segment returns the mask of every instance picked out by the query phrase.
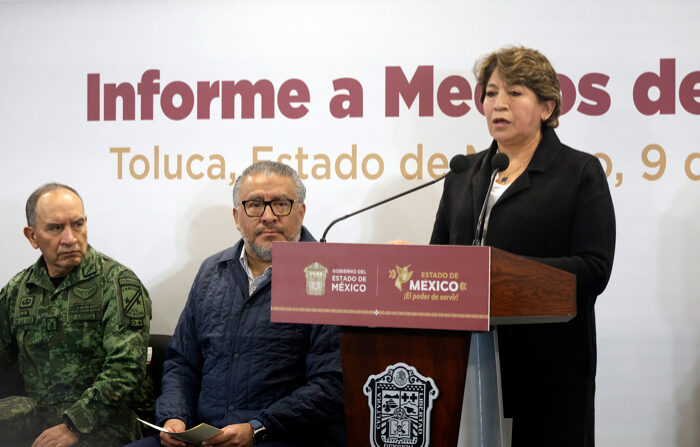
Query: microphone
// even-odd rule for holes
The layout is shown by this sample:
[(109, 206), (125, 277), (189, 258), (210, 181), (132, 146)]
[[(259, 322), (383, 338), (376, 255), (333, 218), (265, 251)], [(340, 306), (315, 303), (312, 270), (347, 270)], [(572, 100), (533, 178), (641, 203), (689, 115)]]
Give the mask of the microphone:
[(491, 161), (491, 166), (492, 172), (488, 189), (485, 196), (484, 202), (482, 206), (475, 232), (475, 238), (472, 244), (474, 246), (479, 246), (483, 245), (482, 236), (483, 238), (484, 224), (484, 219), (491, 190), (497, 173), (507, 169), (509, 162), (509, 158), (505, 153), (497, 152), (493, 157)]
[(343, 216), (332, 221), (325, 230), (319, 242), (326, 243), (326, 236), (331, 227), (337, 223), (348, 218), (383, 204), (394, 200), (403, 196), (424, 188), (444, 179), (449, 173), (460, 173), (465, 171), (468, 167), (469, 163), (466, 156), (462, 154), (460, 154), (453, 157), (450, 162), (450, 171), (442, 176), (429, 182), (383, 200), (349, 214)]
[(467, 156), (462, 154), (458, 154), (451, 159), (449, 167), (451, 171), (458, 174), (464, 172), (468, 167), (468, 160)]

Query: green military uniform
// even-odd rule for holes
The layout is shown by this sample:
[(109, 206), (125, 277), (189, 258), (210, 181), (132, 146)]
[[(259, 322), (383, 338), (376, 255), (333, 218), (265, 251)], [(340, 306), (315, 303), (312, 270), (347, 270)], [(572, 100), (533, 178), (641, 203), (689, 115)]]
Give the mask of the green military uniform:
[(62, 423), (64, 415), (68, 417), (81, 434), (78, 446), (120, 446), (141, 436), (140, 424), (135, 420), (137, 413), (146, 415), (152, 408), (152, 385), (146, 371), (147, 348), (151, 313), (151, 302), (146, 290), (133, 272), (89, 246), (85, 258), (56, 288), (51, 282), (43, 258), (14, 277), (0, 293), (0, 373), (17, 361), (23, 378), (27, 397), (11, 397), (0, 400), (0, 438), (5, 446), (9, 436), (16, 435), (13, 442), (18, 445), (29, 445), (45, 429)]

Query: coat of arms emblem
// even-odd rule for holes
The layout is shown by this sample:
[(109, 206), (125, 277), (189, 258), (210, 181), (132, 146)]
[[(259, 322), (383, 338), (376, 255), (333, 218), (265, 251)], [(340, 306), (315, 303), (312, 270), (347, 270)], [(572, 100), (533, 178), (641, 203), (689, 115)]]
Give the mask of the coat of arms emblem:
[(313, 262), (310, 266), (305, 267), (304, 271), (306, 279), (306, 291), (307, 295), (313, 295), (320, 296), (325, 294), (325, 283), (328, 270), (325, 266), (317, 262)]
[(381, 374), (369, 376), (363, 388), (364, 394), (368, 396), (368, 401), (370, 409), (370, 442), (373, 447), (403, 446), (408, 447), (429, 447), (430, 435), (430, 413), (432, 409), (432, 403), (439, 393), (433, 379), (422, 376), (415, 368), (404, 363), (397, 363), (390, 366)]

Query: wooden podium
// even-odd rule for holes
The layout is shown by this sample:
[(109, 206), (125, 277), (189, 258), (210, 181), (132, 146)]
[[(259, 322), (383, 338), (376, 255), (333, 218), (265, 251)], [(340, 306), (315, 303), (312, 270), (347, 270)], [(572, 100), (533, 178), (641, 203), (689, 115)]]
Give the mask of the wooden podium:
[(447, 246), (406, 246), (354, 244), (273, 243), (272, 321), (340, 325), (346, 424), (348, 446), (435, 446), (510, 446), (510, 426), (502, 417), (496, 330), (488, 330), (499, 324), (520, 324), (568, 321), (576, 315), (575, 275), (491, 247)]

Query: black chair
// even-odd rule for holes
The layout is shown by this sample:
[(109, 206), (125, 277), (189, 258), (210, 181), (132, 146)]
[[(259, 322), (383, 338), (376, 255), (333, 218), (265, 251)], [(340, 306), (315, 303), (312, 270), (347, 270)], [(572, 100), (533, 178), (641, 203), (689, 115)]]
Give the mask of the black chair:
[(158, 334), (150, 334), (149, 338), (150, 358), (147, 368), (148, 372), (152, 379), (154, 387), (154, 398), (156, 398), (160, 395), (163, 370), (163, 365), (165, 358), (165, 352), (171, 337), (171, 335)]
[(6, 370), (0, 373), (0, 398), (3, 398), (11, 396), (21, 396), (25, 395), (24, 383), (17, 364), (16, 363)]

